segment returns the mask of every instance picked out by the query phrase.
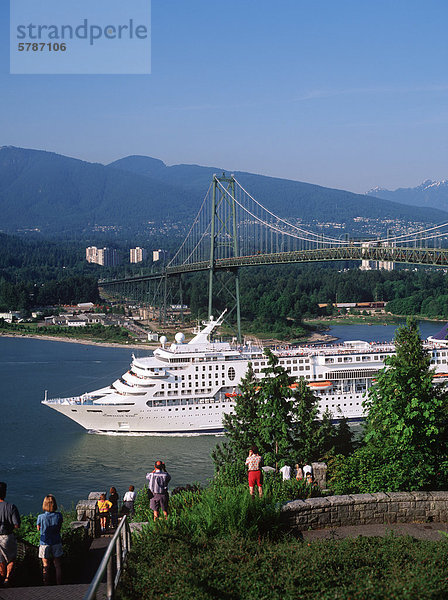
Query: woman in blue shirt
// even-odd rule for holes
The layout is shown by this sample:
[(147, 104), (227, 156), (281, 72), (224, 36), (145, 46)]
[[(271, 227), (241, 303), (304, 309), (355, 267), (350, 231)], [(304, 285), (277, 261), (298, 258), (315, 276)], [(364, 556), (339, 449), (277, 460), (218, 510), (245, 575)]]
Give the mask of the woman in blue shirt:
[(63, 520), (62, 514), (57, 511), (57, 505), (55, 497), (49, 493), (44, 499), (42, 507), (44, 513), (39, 515), (37, 519), (37, 528), (40, 532), (40, 537), (39, 556), (42, 560), (43, 566), (43, 581), (45, 585), (49, 585), (49, 572), (51, 561), (55, 564), (56, 582), (59, 586), (62, 582), (62, 571), (61, 558), (63, 554), (62, 545), (62, 541), (60, 533)]

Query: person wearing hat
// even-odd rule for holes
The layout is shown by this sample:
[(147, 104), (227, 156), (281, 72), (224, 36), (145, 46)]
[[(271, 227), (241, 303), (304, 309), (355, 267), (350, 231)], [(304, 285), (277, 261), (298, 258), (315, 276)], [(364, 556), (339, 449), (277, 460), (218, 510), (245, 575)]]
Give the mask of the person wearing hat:
[(161, 509), (166, 520), (168, 516), (168, 503), (169, 499), (168, 490), (168, 485), (171, 477), (167, 471), (165, 465), (162, 461), (158, 460), (154, 466), (154, 470), (146, 475), (146, 479), (148, 480), (148, 488), (152, 494), (152, 498), (150, 500), (150, 508), (153, 512), (154, 518), (154, 522), (158, 517)]

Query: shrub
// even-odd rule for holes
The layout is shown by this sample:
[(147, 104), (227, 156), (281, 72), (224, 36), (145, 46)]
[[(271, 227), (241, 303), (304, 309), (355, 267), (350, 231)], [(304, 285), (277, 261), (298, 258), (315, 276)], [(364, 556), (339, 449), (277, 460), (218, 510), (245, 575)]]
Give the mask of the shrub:
[(448, 541), (432, 542), (416, 540), (409, 537), (368, 538), (364, 537), (308, 543), (293, 539), (275, 541), (264, 539), (252, 539), (239, 535), (229, 535), (225, 538), (213, 538), (200, 543), (175, 536), (167, 536), (156, 532), (151, 535), (140, 535), (136, 539), (118, 595), (120, 600), (147, 600), (161, 598), (188, 600), (213, 600), (217, 598), (249, 600), (261, 599), (278, 600), (417, 600), (442, 599), (448, 597), (448, 582), (446, 575), (448, 564)]

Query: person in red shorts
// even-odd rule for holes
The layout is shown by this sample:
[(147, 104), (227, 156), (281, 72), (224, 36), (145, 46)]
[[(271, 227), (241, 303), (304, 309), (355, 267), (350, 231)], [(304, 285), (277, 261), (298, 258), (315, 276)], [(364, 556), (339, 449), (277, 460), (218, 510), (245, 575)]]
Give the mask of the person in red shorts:
[(258, 452), (258, 449), (253, 445), (249, 451), (249, 455), (246, 460), (245, 463), (248, 468), (248, 479), (250, 495), (254, 498), (254, 490), (256, 484), (258, 488), (259, 497), (262, 498), (262, 473), (261, 469), (262, 459)]

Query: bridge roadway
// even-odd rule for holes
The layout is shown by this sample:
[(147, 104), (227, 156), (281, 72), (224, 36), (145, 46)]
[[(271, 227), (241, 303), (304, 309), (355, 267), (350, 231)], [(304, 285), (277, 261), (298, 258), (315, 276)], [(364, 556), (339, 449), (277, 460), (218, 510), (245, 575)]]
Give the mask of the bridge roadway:
[[(443, 267), (448, 267), (448, 249), (393, 247), (363, 247), (352, 245), (341, 247), (320, 248), (314, 249), (236, 257), (214, 259), (213, 270), (226, 270), (235, 268), (261, 265), (352, 260), (364, 260), (390, 262)], [(138, 283), (151, 280), (159, 279), (166, 274), (167, 276), (193, 272), (205, 271), (210, 269), (210, 261), (202, 261), (196, 263), (173, 266), (168, 266), (165, 272), (99, 281), (100, 286), (105, 287), (127, 283)]]

